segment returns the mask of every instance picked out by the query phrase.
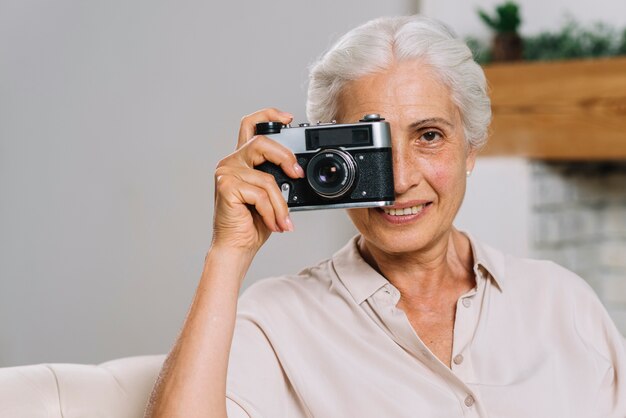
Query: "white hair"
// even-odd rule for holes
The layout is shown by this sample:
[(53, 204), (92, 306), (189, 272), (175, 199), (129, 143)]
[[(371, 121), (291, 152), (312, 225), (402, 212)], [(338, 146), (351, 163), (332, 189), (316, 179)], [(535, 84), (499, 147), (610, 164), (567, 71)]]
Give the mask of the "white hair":
[(307, 117), (311, 122), (332, 120), (337, 118), (339, 96), (346, 83), (372, 73), (381, 72), (389, 68), (393, 61), (422, 60), (430, 65), (452, 92), (452, 99), (458, 107), (462, 118), (466, 140), (471, 148), (478, 149), (484, 145), (487, 139), (491, 113), (486, 81), (483, 70), (474, 60), (471, 52), (467, 45), (442, 23), (422, 16), (403, 16), (399, 17), (385, 17), (372, 20), (350, 31), (342, 37), (311, 67), (307, 103)]

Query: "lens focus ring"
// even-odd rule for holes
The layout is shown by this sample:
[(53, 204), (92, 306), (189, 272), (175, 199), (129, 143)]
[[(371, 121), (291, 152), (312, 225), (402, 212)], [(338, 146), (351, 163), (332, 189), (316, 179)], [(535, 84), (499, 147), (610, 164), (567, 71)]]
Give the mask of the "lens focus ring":
[(338, 149), (325, 149), (312, 157), (307, 166), (307, 179), (312, 189), (321, 196), (330, 199), (339, 197), (343, 195), (350, 189), (354, 182), (356, 175), (356, 163), (350, 154)]

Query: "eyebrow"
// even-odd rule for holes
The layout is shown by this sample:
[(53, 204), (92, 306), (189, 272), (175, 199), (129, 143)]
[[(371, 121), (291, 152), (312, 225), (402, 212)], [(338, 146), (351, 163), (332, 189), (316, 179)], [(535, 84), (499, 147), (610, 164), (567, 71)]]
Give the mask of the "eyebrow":
[(445, 119), (437, 117), (433, 117), (435, 118), (429, 118), (417, 121), (412, 123), (409, 127), (413, 129), (418, 129), (426, 125), (433, 124), (443, 124), (451, 128), (453, 127), (453, 124), (448, 121)]

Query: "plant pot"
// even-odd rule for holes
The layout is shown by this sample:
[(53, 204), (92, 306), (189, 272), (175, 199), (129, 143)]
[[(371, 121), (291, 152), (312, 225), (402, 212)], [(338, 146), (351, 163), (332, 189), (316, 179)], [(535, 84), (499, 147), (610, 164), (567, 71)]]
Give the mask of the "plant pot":
[(523, 43), (521, 37), (515, 32), (503, 32), (498, 34), (494, 37), (492, 51), (492, 61), (496, 62), (517, 61), (522, 59), (523, 47)]

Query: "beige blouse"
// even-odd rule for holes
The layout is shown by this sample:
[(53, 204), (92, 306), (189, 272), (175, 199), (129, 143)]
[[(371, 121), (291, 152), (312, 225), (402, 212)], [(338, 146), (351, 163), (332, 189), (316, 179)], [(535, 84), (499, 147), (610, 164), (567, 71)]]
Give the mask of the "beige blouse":
[(400, 292), (361, 258), (354, 239), (330, 259), (294, 275), (263, 280), (251, 286), (240, 299), (228, 374), (227, 402), (229, 417), (442, 417), (514, 417), (527, 418), (626, 417), (626, 355), (624, 340), (591, 288), (578, 276), (551, 262), (515, 258), (471, 239), (477, 286), (457, 301), (451, 369), (434, 356), (413, 330), (404, 312), (396, 307)]

